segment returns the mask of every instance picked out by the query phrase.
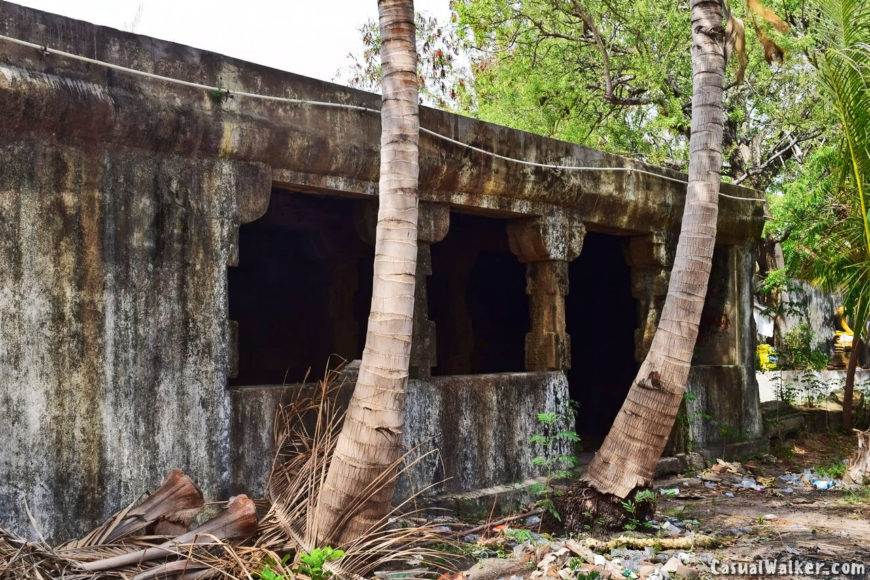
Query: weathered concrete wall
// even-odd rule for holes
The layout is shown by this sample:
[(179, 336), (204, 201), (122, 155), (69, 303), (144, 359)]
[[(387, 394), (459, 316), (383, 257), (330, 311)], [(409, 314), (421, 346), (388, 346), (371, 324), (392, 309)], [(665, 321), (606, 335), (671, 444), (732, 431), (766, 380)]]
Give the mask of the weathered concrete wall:
[(842, 306), (842, 297), (837, 294), (828, 293), (803, 281), (795, 280), (796, 290), (791, 292), (786, 292), (782, 299), (790, 303), (790, 310), (782, 317), (779, 331), (784, 334), (804, 323), (808, 323), (813, 334), (812, 348), (826, 352), (830, 355), (834, 355), (834, 330), (839, 329), (836, 313), (837, 308)]
[[(235, 98), (219, 103), (200, 90), (137, 77), (4, 43), (0, 58), (0, 338), (0, 523), (29, 535), (22, 503), (26, 499), (42, 531), (52, 539), (75, 535), (158, 481), (170, 466), (189, 470), (210, 496), (223, 496), (232, 488), (230, 443), (231, 407), (227, 384), (229, 357), (225, 266), (237, 262), (236, 228), (265, 213), (273, 183), (300, 191), (371, 197), (377, 192), (379, 117), (374, 114)], [(686, 187), (658, 177), (627, 172), (564, 172), (522, 167), (424, 137), (421, 155), (421, 198), (505, 217), (527, 217), (566, 212), (590, 228), (630, 235), (671, 233), (678, 227)], [(533, 452), (526, 443), (536, 411), (554, 409), (568, 400), (563, 377), (560, 373), (441, 378), (419, 384), (408, 413), (419, 426), (409, 442), (440, 447), (455, 490), (524, 478)], [(63, 18), (0, 1), (0, 33), (142, 70), (240, 90), (378, 107), (379, 97), (187, 47)], [(422, 125), (465, 142), (519, 158), (563, 164), (644, 168), (634, 161), (424, 107)], [(733, 406), (715, 405), (718, 410), (743, 410), (741, 421), (754, 430), (753, 388), (751, 347), (740, 337), (734, 371), (715, 370), (702, 384), (710, 401), (740, 384)], [(760, 204), (721, 199), (720, 241), (742, 245), (758, 236), (763, 218)], [(236, 415), (236, 424), (265, 430), (267, 418), (255, 408)], [(416, 483), (441, 478), (440, 467), (427, 464)], [(723, 191), (754, 198), (757, 192), (723, 185)], [(261, 410), (275, 393), (261, 393)], [(245, 469), (260, 463), (251, 451)], [(677, 175), (665, 169), (646, 168), (663, 175)], [(742, 301), (748, 283), (738, 282)]]
[(225, 266), (232, 253), (237, 191), (249, 189), (257, 170), (230, 162), (143, 155), (138, 150), (82, 148), (18, 137), (13, 143), (5, 136), (0, 147), (0, 343), (0, 521), (20, 533), (30, 532), (23, 504), (26, 500), (42, 531), (52, 537), (67, 537), (96, 522), (158, 481), (170, 467), (188, 469), (210, 494), (222, 494), (228, 483), (229, 400), (226, 389), (227, 345)]
[(700, 451), (709, 457), (742, 455), (756, 451), (766, 445), (764, 437), (754, 365), (754, 321), (752, 317), (753, 294), (752, 285), (755, 262), (752, 245), (718, 247), (724, 254), (722, 259), (731, 265), (727, 269), (728, 288), (721, 288), (708, 295), (705, 314), (714, 318), (706, 320), (707, 334), (700, 336), (695, 360), (690, 374), (686, 404), (688, 429), (686, 445), (688, 451)]
[[(535, 455), (552, 456), (569, 451), (561, 446), (546, 450), (529, 443), (529, 437), (542, 429), (536, 419), (538, 413), (556, 412), (566, 419), (570, 417), (568, 384), (563, 372), (505, 373), (482, 375), (446, 376), (410, 380), (407, 402), (404, 447), (416, 456), (434, 450), (440, 451), (416, 463), (400, 480), (397, 495), (404, 497), (435, 484), (440, 484), (426, 493), (466, 491), (511, 482), (516, 482), (540, 475), (540, 470), (531, 463)], [(275, 451), (273, 437), (275, 412), (279, 404), (285, 404), (300, 385), (244, 387), (232, 389), (234, 470), (233, 485), (235, 489), (256, 493), (261, 490)], [(570, 427), (564, 421), (554, 427), (560, 431)], [(341, 396), (348, 400), (349, 388)], [(354, 380), (350, 377), (346, 386), (352, 386)]]
[[(379, 115), (364, 112), (284, 104), (238, 97), (216, 104), (205, 91), (132, 76), (6, 44), (0, 54), (0, 127), (13, 132), (25, 131), (67, 139), (116, 143), (264, 163), (272, 167), (275, 182), (289, 187), (369, 196), (376, 194), (378, 167)], [(677, 227), (680, 220), (686, 185), (644, 174), (606, 171), (570, 172), (532, 168), (485, 156), (421, 134), (421, 198), (513, 214), (541, 214), (555, 206), (577, 209), (586, 224), (641, 233)], [(295, 75), (185, 46), (59, 17), (0, 1), (0, 33), (125, 66), (235, 90), (378, 107), (380, 96)], [(583, 147), (424, 107), (420, 109), (422, 125), (460, 141), (519, 158), (561, 164), (643, 168), (662, 175), (679, 176), (675, 172)], [(719, 237), (737, 241), (758, 235), (763, 219), (762, 205), (721, 198)], [(723, 192), (750, 197), (760, 196), (755, 191), (723, 184)]]
[[(806, 371), (788, 370), (784, 371), (776, 370), (777, 371), (757, 372), (756, 376), (759, 387), (759, 394), (761, 402), (765, 402), (779, 400), (778, 393), (780, 389), (794, 393), (798, 403), (803, 403), (809, 387), (813, 395), (819, 395), (826, 396), (838, 390), (842, 390), (845, 385), (846, 370), (838, 370)], [(863, 390), (870, 390), (870, 369), (860, 369), (856, 369), (855, 381), (856, 389)]]

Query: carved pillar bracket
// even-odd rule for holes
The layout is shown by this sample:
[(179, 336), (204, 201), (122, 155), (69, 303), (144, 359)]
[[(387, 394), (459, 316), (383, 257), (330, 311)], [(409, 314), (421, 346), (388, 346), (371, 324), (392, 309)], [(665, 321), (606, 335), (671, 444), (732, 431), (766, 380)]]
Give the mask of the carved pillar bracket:
[(631, 271), (632, 296), (638, 301), (638, 327), (635, 332), (635, 359), (639, 362), (643, 361), (652, 342), (667, 292), (671, 267), (675, 249), (675, 240), (667, 233), (654, 233), (649, 235), (630, 238), (625, 249), (626, 259)]
[(512, 251), (522, 263), (527, 265), (526, 290), (529, 297), (530, 329), (525, 338), (525, 368), (530, 371), (565, 370), (569, 368), (571, 359), (570, 338), (566, 331), (565, 310), (565, 297), (569, 291), (568, 276), (568, 264), (581, 253), (586, 228), (576, 215), (560, 210), (540, 217), (513, 221), (508, 226), (509, 243)]
[(437, 364), (436, 331), (435, 322), (429, 319), (428, 307), (427, 280), (432, 273), (431, 256), (431, 245), (443, 240), (448, 231), (450, 221), (448, 205), (421, 201), (419, 205), (418, 222), (418, 246), (415, 293), (415, 303), (411, 353), (410, 358), (410, 378), (423, 378), (431, 376), (431, 369)]

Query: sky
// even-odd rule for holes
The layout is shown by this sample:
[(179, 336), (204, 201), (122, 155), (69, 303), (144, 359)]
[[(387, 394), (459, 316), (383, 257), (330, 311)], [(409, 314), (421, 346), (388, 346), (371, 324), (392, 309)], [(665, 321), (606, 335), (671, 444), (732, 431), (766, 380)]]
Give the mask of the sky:
[[(216, 52), (241, 59), (324, 80), (333, 80), (339, 70), (349, 64), (348, 53), (360, 53), (362, 46), (358, 29), (368, 20), (377, 17), (377, 0), (33, 0), (11, 0), (16, 3), (58, 14)], [(449, 0), (415, 0), (415, 9), (445, 20), (449, 19)]]

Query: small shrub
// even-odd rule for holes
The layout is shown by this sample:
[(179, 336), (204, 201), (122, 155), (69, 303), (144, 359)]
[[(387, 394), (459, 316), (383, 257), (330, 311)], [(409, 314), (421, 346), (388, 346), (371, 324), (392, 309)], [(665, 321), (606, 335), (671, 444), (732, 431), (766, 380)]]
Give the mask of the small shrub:
[(821, 370), (827, 367), (829, 360), (828, 354), (813, 347), (815, 337), (808, 323), (802, 323), (786, 332), (782, 339), (782, 343), (778, 351), (778, 356), (777, 368), (784, 370)]
[(299, 572), (308, 576), (313, 580), (323, 580), (330, 577), (332, 574), (324, 570), (325, 563), (341, 559), (345, 555), (342, 550), (329, 547), (315, 548), (309, 552), (303, 553), (300, 557)]
[(562, 453), (557, 455), (557, 451), (563, 443), (567, 442), (571, 444), (572, 449), (581, 440), (576, 432), (569, 430), (557, 430), (560, 424), (566, 424), (568, 417), (561, 413), (548, 412), (538, 413), (536, 418), (541, 430), (530, 437), (529, 442), (542, 448), (543, 454), (532, 458), (532, 464), (541, 468), (544, 473), (545, 483), (537, 483), (530, 487), (530, 492), (538, 497), (537, 505), (548, 512), (557, 520), (562, 520), (553, 501), (554, 491), (552, 485), (552, 480), (572, 477), (577, 466), (576, 456), (572, 453), (568, 454)]
[[(291, 580), (290, 576), (284, 575), (279, 573), (272, 568), (273, 563), (269, 560), (257, 574), (257, 577), (261, 580)], [(290, 555), (285, 555), (282, 559), (282, 565), (286, 566), (290, 559)]]
[(509, 528), (504, 531), (504, 536), (518, 543), (531, 542), (534, 538), (534, 537), (531, 531), (524, 529), (515, 529)]
[(628, 521), (624, 526), (625, 530), (632, 531), (651, 527), (651, 523), (646, 518), (645, 513), (653, 513), (656, 500), (656, 493), (648, 489), (644, 489), (636, 492), (633, 499), (628, 499), (620, 502), (621, 506), (629, 515)]
[(844, 476), (847, 467), (845, 461), (839, 461), (827, 465), (816, 467), (815, 472), (820, 476), (827, 479), (840, 479)]

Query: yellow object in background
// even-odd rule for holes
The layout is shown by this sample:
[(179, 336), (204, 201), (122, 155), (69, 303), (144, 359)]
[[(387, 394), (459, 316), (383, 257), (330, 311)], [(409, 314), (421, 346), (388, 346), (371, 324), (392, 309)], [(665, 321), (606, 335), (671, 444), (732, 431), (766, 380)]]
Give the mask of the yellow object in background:
[(762, 343), (756, 347), (757, 356), (758, 370), (762, 371), (762, 372), (776, 369), (777, 358), (775, 349), (770, 344)]
[(842, 334), (844, 333), (849, 336), (853, 336), (854, 334), (852, 330), (849, 326), (845, 315), (844, 308), (845, 307), (841, 306), (836, 309), (835, 313), (838, 319), (841, 331), (836, 331), (835, 334)]

